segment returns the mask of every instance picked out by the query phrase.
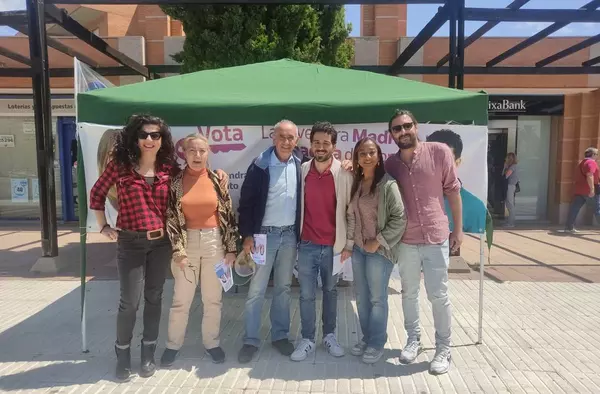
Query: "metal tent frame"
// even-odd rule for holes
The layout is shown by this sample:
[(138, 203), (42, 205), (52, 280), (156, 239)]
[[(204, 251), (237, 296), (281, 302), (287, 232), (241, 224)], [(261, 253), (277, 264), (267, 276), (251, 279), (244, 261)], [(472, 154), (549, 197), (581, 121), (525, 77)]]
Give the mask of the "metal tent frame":
[[(0, 77), (32, 77), (38, 172), (39, 176), (42, 241), (42, 254), (45, 258), (58, 256), (56, 211), (49, 77), (68, 77), (73, 75), (73, 69), (50, 69), (48, 63), (48, 46), (72, 57), (76, 57), (96, 70), (100, 75), (140, 75), (148, 79), (157, 78), (159, 73), (176, 73), (180, 70), (179, 66), (144, 66), (108, 45), (104, 40), (88, 30), (62, 10), (58, 9), (55, 4), (240, 4), (440, 4), (438, 11), (399, 56), (391, 66), (357, 66), (353, 68), (393, 75), (404, 74), (447, 74), (449, 78), (448, 86), (464, 89), (464, 74), (522, 75), (533, 74), (555, 75), (578, 74), (600, 74), (600, 56), (573, 67), (547, 67), (556, 61), (600, 41), (600, 35), (592, 37), (526, 67), (498, 67), (497, 65), (519, 52), (573, 22), (600, 22), (600, 0), (593, 0), (578, 10), (550, 9), (520, 9), (530, 0), (515, 0), (505, 8), (467, 8), (464, 0), (115, 0), (26, 0), (26, 11), (0, 12), (0, 25), (7, 25), (29, 37), (30, 58), (0, 47), (0, 55), (24, 64), (26, 68), (0, 68)], [(492, 59), (484, 66), (465, 66), (465, 48), (472, 44), (500, 22), (553, 22), (553, 24)], [(449, 22), (449, 52), (434, 66), (406, 66), (407, 63), (446, 22)], [(118, 67), (100, 67), (94, 60), (46, 35), (46, 23), (55, 23), (98, 51), (119, 63)], [(481, 236), (478, 343), (482, 342), (483, 287), (485, 239)], [(470, 36), (465, 38), (465, 21), (482, 21), (487, 22)]]

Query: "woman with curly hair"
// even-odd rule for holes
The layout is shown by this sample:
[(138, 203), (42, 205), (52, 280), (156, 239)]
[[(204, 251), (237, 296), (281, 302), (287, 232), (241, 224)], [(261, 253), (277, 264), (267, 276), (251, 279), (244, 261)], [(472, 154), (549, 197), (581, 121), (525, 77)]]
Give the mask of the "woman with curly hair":
[[(166, 232), (166, 214), (171, 176), (179, 171), (176, 161), (173, 141), (169, 127), (162, 119), (147, 115), (133, 115), (118, 136), (112, 160), (108, 164), (90, 192), (90, 209), (94, 210), (101, 233), (112, 240), (117, 240), (117, 261), (120, 283), (120, 300), (117, 318), (117, 336), (115, 351), (117, 356), (116, 377), (121, 380), (128, 380), (131, 374), (130, 345), (136, 320), (136, 314), (141, 298), (145, 300), (143, 319), (144, 326), (141, 347), (141, 377), (152, 376), (156, 368), (154, 358), (159, 329), (163, 288), (172, 253), (172, 247)], [(105, 205), (111, 189), (116, 184), (118, 211), (116, 229), (106, 222)]]

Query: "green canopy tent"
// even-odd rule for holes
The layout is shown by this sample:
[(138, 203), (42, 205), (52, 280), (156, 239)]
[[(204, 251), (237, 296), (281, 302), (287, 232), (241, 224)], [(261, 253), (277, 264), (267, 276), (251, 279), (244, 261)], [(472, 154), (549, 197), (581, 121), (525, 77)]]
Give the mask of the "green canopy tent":
[(258, 125), (273, 124), (283, 118), (290, 118), (297, 124), (311, 124), (315, 121), (325, 119), (336, 124), (385, 122), (396, 108), (403, 108), (412, 111), (420, 122), (436, 122), (445, 123), (449, 121), (481, 125), (487, 125), (487, 94), (451, 89), (410, 80), (362, 71), (338, 68), (287, 60), (280, 60), (235, 67), (203, 71), (135, 84), (83, 93), (78, 96), (78, 119), (82, 122), (105, 124), (122, 124), (134, 112), (147, 112), (165, 119), (170, 126), (209, 125), (223, 124)]
[[(362, 71), (309, 64), (285, 59), (281, 60), (220, 69), (202, 71), (129, 85), (96, 90), (78, 94), (77, 99), (78, 122), (112, 125), (122, 125), (132, 113), (148, 113), (163, 118), (171, 126), (235, 124), (240, 125), (263, 125), (274, 124), (282, 119), (291, 119), (297, 124), (311, 124), (318, 120), (325, 120), (337, 124), (386, 122), (396, 108), (411, 110), (420, 122), (442, 123), (455, 122), (463, 124), (487, 125), (488, 96), (484, 93), (457, 90), (391, 76)], [(80, 221), (84, 230), (87, 214), (85, 196), (84, 159), (79, 149)], [(480, 296), (479, 341), (481, 341), (483, 288), (483, 256), (480, 263)], [(85, 300), (85, 245), (82, 245), (82, 304)], [(482, 253), (484, 240), (482, 236)]]

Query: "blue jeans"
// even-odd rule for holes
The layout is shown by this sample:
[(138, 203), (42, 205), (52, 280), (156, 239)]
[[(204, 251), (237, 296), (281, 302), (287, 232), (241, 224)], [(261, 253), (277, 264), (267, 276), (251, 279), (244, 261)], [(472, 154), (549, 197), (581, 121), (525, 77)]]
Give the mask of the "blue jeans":
[(362, 341), (370, 347), (377, 349), (382, 349), (387, 341), (388, 301), (388, 287), (393, 267), (393, 263), (382, 255), (377, 253), (368, 253), (358, 246), (354, 246), (352, 257), (352, 264), (354, 284), (359, 321), (363, 335)]
[(293, 225), (284, 227), (263, 227), (260, 232), (267, 234), (267, 249), (265, 265), (257, 265), (257, 270), (251, 281), (245, 306), (245, 335), (242, 343), (259, 347), (261, 342), (259, 335), (261, 320), (262, 307), (271, 272), (274, 268), (273, 295), (270, 312), (271, 328), (271, 341), (275, 341), (288, 338), (290, 322), (290, 292), (294, 266), (296, 261), (297, 251), (297, 239)]
[(322, 315), (323, 329), (323, 337), (331, 333), (335, 333), (337, 313), (337, 275), (333, 277), (333, 247), (314, 244), (307, 241), (301, 241), (298, 253), (298, 274), (300, 286), (300, 309), (302, 329), (301, 332), (304, 339), (315, 341), (316, 311), (316, 304), (315, 304), (317, 284), (317, 276), (320, 271), (322, 281), (323, 299)]
[[(586, 203), (590, 197), (582, 195), (575, 195), (571, 203), (569, 211), (565, 228), (568, 230), (573, 230), (574, 226), (576, 220), (580, 210)], [(596, 195), (593, 197), (595, 205), (595, 209), (594, 213), (597, 218), (600, 218), (600, 195)]]
[(435, 330), (436, 348), (449, 348), (451, 339), (451, 310), (448, 292), (449, 241), (440, 244), (434, 244), (412, 245), (401, 243), (398, 260), (402, 291), (402, 304), (405, 328), (409, 342), (420, 339), (419, 302), (419, 296), (421, 273), (422, 271), (428, 299), (431, 303)]

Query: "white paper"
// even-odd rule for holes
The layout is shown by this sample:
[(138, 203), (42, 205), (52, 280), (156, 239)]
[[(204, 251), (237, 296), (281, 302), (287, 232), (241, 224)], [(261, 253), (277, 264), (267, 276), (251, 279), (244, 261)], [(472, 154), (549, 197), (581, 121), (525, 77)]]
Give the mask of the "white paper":
[(337, 254), (333, 256), (333, 271), (332, 275), (334, 276), (342, 272), (343, 269), (345, 265), (351, 265), (351, 257), (350, 257), (346, 260), (342, 262), (341, 259), (341, 254)]
[(11, 202), (28, 202), (29, 198), (29, 186), (28, 179), (11, 179)]
[(267, 242), (267, 238), (266, 234), (254, 234), (254, 246), (252, 250), (252, 258), (256, 264), (260, 265), (264, 265), (266, 262)]
[(13, 135), (0, 135), (0, 147), (4, 147), (13, 148), (15, 147), (15, 136)]
[(24, 122), (22, 123), (23, 127), (23, 132), (26, 134), (34, 134), (35, 132), (35, 123), (33, 122)]
[(231, 267), (225, 264), (224, 259), (222, 261), (215, 265), (215, 270), (216, 274), (219, 279), (224, 291), (227, 291), (232, 288), (233, 284), (233, 280)]
[(32, 195), (32, 201), (35, 202), (39, 202), (39, 183), (38, 178), (33, 178), (31, 179)]

